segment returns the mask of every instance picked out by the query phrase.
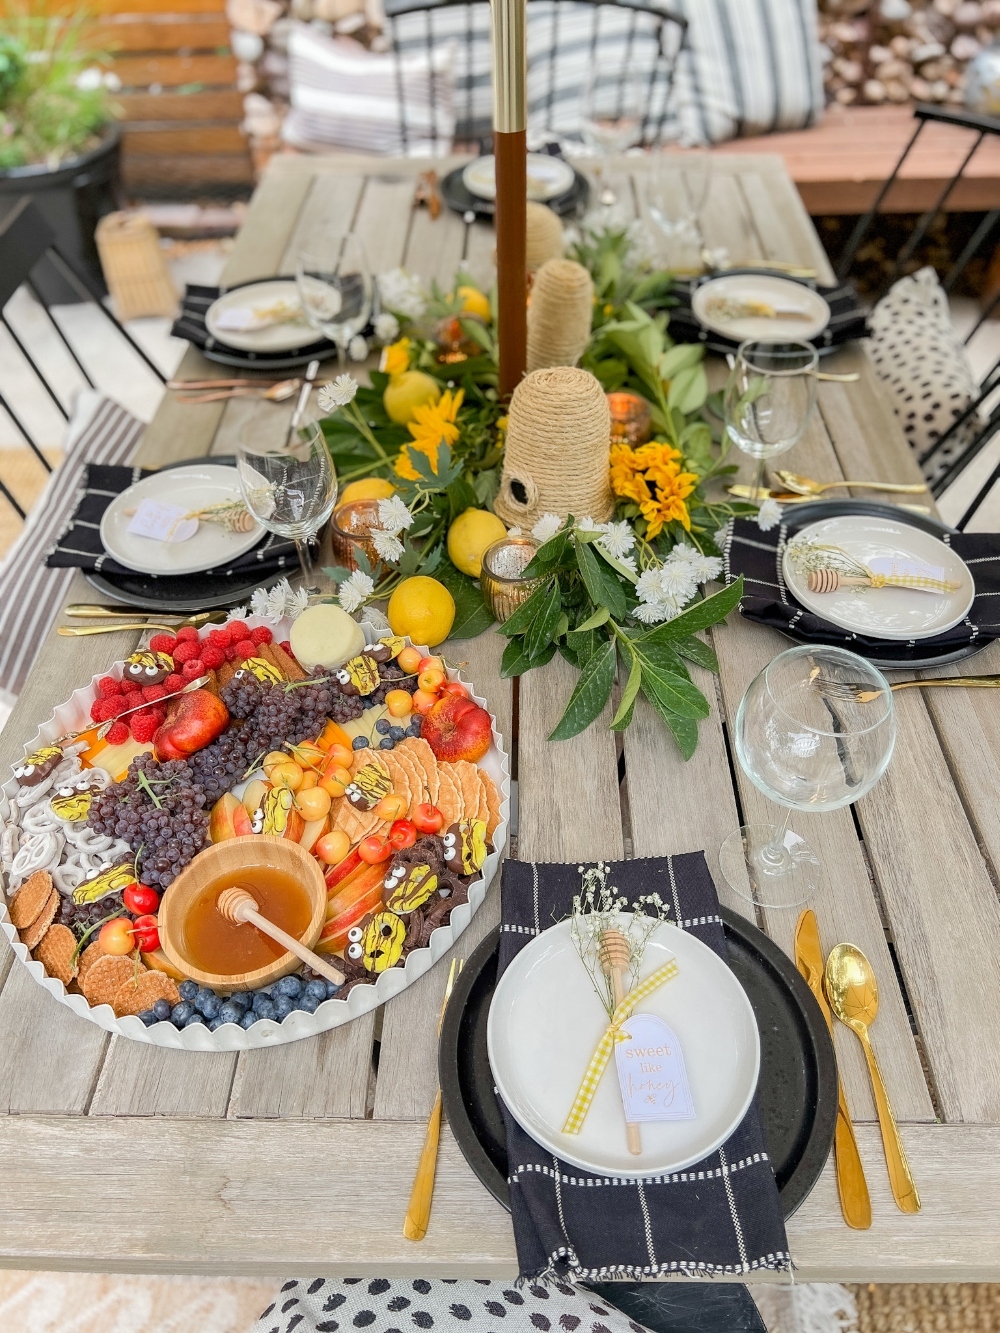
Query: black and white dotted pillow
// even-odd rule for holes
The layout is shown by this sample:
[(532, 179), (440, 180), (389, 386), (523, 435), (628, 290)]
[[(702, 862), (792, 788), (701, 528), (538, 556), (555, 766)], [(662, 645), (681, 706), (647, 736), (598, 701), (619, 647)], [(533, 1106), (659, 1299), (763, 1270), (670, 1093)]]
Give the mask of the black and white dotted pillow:
[(565, 1282), (520, 1284), (488, 1280), (394, 1279), (306, 1279), (285, 1281), (275, 1302), (263, 1314), (251, 1333), (415, 1333), (419, 1330), (433, 1330), (437, 1333), (649, 1333), (645, 1328), (590, 1293)]
[[(947, 299), (933, 267), (926, 267), (897, 281), (870, 315), (871, 342), (870, 349), (875, 369), (886, 388), (909, 445), (919, 457), (927, 451), (965, 410), (976, 395), (977, 387), (961, 341), (952, 325)], [(932, 481), (944, 472), (949, 463), (968, 449), (980, 425), (978, 414), (973, 414), (923, 466), (926, 478)]]

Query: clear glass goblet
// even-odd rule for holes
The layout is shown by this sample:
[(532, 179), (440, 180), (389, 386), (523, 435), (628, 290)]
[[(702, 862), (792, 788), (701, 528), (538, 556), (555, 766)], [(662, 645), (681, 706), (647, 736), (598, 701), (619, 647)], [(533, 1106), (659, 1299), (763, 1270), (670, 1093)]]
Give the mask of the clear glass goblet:
[(750, 499), (765, 499), (763, 487), (765, 460), (791, 449), (804, 435), (816, 403), (818, 355), (814, 346), (806, 341), (769, 341), (749, 340), (740, 345), (731, 369), (724, 396), (725, 429), (730, 440), (757, 462)]
[(883, 675), (866, 660), (840, 647), (803, 645), (779, 654), (750, 684), (739, 706), (734, 729), (734, 745), (740, 765), (757, 788), (787, 810), (782, 824), (750, 824), (729, 835), (720, 850), (720, 864), (727, 881), (740, 896), (767, 908), (793, 908), (807, 901), (815, 891), (820, 861), (806, 840), (789, 828), (792, 811), (829, 811), (851, 804), (873, 788), (889, 764), (896, 736), (893, 695)]
[(345, 363), (347, 349), (352, 338), (362, 331), (371, 316), (373, 287), (371, 273), (363, 244), (354, 233), (328, 234), (298, 252), (296, 263), (296, 283), (304, 314), (310, 325), (336, 344), (341, 368)]
[(646, 183), (646, 204), (647, 212), (663, 242), (661, 257), (665, 266), (674, 271), (700, 271), (703, 267), (702, 251), (704, 242), (701, 218), (708, 197), (712, 171), (712, 159), (709, 153), (699, 150), (674, 150), (654, 156)]
[(617, 79), (605, 69), (599, 60), (595, 59), (582, 94), (580, 130), (584, 144), (597, 158), (595, 169), (598, 191), (597, 200), (602, 209), (611, 209), (617, 202), (617, 196), (604, 176), (604, 165), (606, 160), (639, 143), (647, 112), (645, 97), (646, 86), (643, 80)]
[(306, 589), (316, 591), (316, 574), (308, 543), (330, 518), (337, 500), (338, 482), (319, 422), (306, 417), (289, 423), (287, 412), (276, 409), (258, 410), (243, 429), (237, 451), (237, 464), (243, 498), (249, 510), (267, 531), (295, 541)]

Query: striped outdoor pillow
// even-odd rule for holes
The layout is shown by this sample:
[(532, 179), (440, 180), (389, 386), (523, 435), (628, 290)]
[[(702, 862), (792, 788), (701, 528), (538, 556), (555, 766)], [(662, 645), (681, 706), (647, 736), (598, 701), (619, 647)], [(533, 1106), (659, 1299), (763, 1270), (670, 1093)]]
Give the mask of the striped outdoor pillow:
[(145, 428), (144, 423), (109, 398), (100, 399), (86, 427), (68, 442), (65, 459), (51, 477), (19, 536), (0, 567), (0, 699), (11, 705), (21, 690), (34, 659), (46, 639), (66, 597), (75, 572), (68, 568), (47, 568), (43, 562), (70, 519), (76, 504), (85, 462), (125, 464), (132, 458)]
[(736, 138), (807, 127), (818, 119), (824, 106), (816, 17), (816, 0), (661, 0), (664, 5), (688, 20), (687, 44), (679, 59), (675, 84), (675, 102), (682, 140), (690, 144), (711, 144)]
[(306, 24), (294, 24), (288, 41), (291, 110), (283, 125), (283, 137), (295, 146), (333, 146), (346, 150), (418, 156), (450, 153), (455, 126), (452, 105), (452, 46), (447, 43), (396, 58), (395, 54), (375, 54), (349, 38), (332, 38)]

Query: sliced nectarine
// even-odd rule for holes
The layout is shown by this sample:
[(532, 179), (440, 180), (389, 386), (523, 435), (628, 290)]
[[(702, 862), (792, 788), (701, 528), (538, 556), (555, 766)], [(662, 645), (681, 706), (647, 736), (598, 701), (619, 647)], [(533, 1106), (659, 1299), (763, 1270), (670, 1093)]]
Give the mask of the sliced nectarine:
[(352, 745), (351, 739), (341, 726), (332, 720), (329, 720), (322, 733), (315, 743), (320, 750), (327, 751), (334, 744), (338, 744), (350, 750)]

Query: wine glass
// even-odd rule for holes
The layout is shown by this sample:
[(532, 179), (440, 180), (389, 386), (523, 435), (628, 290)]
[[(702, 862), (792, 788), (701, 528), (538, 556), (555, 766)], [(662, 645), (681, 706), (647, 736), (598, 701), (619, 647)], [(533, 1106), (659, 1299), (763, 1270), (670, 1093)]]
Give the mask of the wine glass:
[(751, 683), (738, 707), (733, 740), (740, 765), (757, 788), (787, 810), (782, 824), (748, 824), (724, 840), (719, 861), (727, 881), (740, 896), (764, 907), (797, 908), (814, 893), (820, 861), (806, 841), (788, 827), (792, 811), (829, 811), (849, 805), (871, 790), (888, 766), (895, 740), (894, 701), (888, 682), (868, 661), (842, 648), (806, 644), (781, 653)]
[(604, 210), (617, 204), (617, 196), (603, 175), (605, 159), (621, 153), (641, 140), (646, 114), (643, 80), (615, 76), (604, 69), (599, 61), (594, 59), (581, 99), (581, 132), (584, 144), (598, 158), (595, 168), (598, 190), (598, 202)]
[(320, 425), (311, 418), (301, 417), (289, 424), (286, 411), (269, 409), (258, 413), (243, 427), (237, 451), (237, 464), (242, 494), (249, 511), (267, 531), (295, 541), (306, 588), (315, 592), (315, 572), (308, 540), (316, 535), (332, 514), (338, 491), (337, 479)]
[(298, 252), (296, 262), (296, 283), (304, 314), (310, 325), (336, 344), (341, 368), (345, 364), (347, 348), (352, 338), (364, 328), (371, 316), (373, 287), (370, 269), (361, 239), (352, 233), (328, 234)]
[(813, 344), (803, 341), (768, 341), (750, 340), (741, 344), (733, 362), (725, 391), (724, 412), (726, 433), (739, 449), (758, 461), (750, 499), (757, 500), (765, 498), (763, 487), (765, 460), (786, 451), (795, 445), (804, 435), (816, 402), (816, 375), (818, 356)]
[(703, 234), (701, 224), (701, 216), (707, 200), (711, 181), (712, 159), (710, 153), (699, 150), (677, 150), (656, 155), (646, 181), (646, 198), (647, 212), (666, 242), (665, 265), (675, 271), (700, 271), (702, 267)]

